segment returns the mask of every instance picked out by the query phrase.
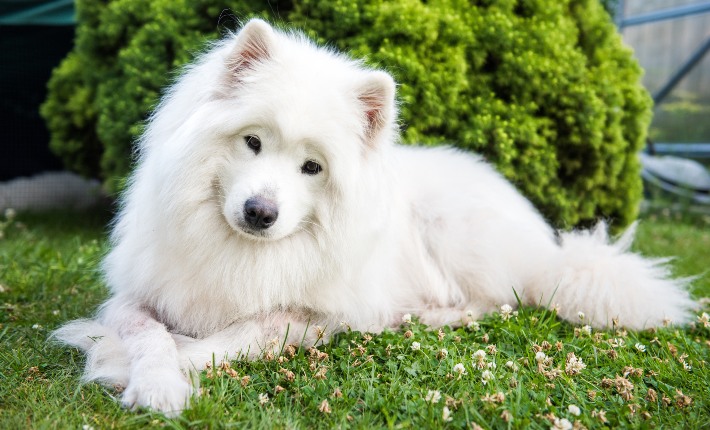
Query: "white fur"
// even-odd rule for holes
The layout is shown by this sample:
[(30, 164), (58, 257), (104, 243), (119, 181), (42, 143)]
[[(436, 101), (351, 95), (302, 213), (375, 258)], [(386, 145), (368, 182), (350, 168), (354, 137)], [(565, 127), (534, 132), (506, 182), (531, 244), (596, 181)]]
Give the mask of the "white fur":
[[(55, 332), (58, 339), (87, 351), (86, 379), (127, 386), (122, 399), (127, 406), (146, 406), (169, 413), (179, 413), (194, 391), (185, 373), (209, 362), (246, 354), (249, 358), (282, 344), (319, 341), (313, 326), (326, 327), (326, 337), (346, 323), (355, 330), (376, 332), (399, 324), (404, 313), (418, 314), (429, 325), (460, 324), (469, 309), (477, 316), (506, 304), (516, 305), (515, 289), (525, 304), (559, 304), (561, 316), (573, 321), (581, 310), (599, 327), (609, 326), (613, 317), (630, 329), (658, 325), (667, 316), (682, 324), (692, 303), (682, 281), (672, 280), (662, 262), (645, 259), (628, 251), (632, 230), (616, 243), (610, 243), (603, 223), (593, 232), (564, 233), (560, 240), (528, 201), (479, 157), (444, 147), (427, 149), (397, 146), (394, 83), (390, 76), (318, 47), (299, 35), (280, 33), (256, 19), (235, 36), (227, 38), (188, 68), (159, 106), (141, 142), (140, 163), (130, 183), (112, 234), (113, 247), (102, 265), (112, 294), (93, 321), (72, 322)], [(242, 209), (247, 198), (263, 196), (280, 208), (274, 226), (257, 234), (245, 229)], [(315, 176), (300, 172), (305, 160), (315, 160), (324, 169)], [(244, 143), (248, 135), (258, 136), (263, 144), (258, 155)]]

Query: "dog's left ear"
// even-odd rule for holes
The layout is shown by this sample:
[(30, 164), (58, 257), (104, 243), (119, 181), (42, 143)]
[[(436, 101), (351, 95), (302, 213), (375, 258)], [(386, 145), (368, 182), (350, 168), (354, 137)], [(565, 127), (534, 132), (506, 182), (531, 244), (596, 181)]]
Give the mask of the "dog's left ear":
[(365, 138), (369, 146), (375, 146), (384, 132), (391, 131), (395, 118), (395, 83), (392, 77), (388, 73), (380, 71), (372, 71), (367, 73), (366, 77), (360, 84), (357, 89), (357, 94), (358, 100), (363, 111)]
[(269, 59), (273, 50), (274, 40), (276, 36), (272, 27), (265, 21), (258, 19), (252, 19), (246, 24), (237, 35), (234, 47), (230, 53), (226, 61), (226, 65), (230, 81), (234, 83), (239, 81), (260, 63)]

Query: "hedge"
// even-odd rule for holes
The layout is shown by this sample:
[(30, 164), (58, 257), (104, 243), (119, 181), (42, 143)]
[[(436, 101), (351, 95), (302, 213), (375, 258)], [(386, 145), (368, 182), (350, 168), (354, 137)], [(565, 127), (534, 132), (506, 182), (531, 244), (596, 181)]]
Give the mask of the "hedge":
[(51, 147), (71, 169), (102, 178), (111, 192), (117, 191), (131, 167), (132, 146), (164, 87), (176, 77), (175, 72), (211, 41), (253, 15), (302, 29), (312, 37), (389, 71), (398, 80), (403, 142), (431, 145), (446, 143), (481, 153), (514, 182), (555, 226), (589, 225), (602, 216), (623, 227), (635, 218), (642, 193), (637, 152), (642, 148), (651, 113), (651, 99), (640, 84), (641, 70), (628, 48), (624, 47), (610, 17), (598, 0), (427, 0), (302, 0), (297, 2), (244, 0), (226, 2), (213, 0), (111, 0), (77, 0), (78, 24), (75, 48), (53, 74), (42, 113), (52, 133)]

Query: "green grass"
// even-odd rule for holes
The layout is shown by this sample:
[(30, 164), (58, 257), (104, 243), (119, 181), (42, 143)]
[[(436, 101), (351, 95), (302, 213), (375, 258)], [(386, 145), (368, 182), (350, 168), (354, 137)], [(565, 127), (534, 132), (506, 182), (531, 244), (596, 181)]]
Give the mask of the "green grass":
[[(339, 428), (462, 428), (475, 423), (484, 428), (550, 428), (553, 416), (587, 427), (682, 428), (710, 428), (709, 348), (710, 330), (700, 324), (684, 328), (671, 327), (643, 332), (608, 331), (586, 334), (580, 326), (561, 322), (552, 311), (524, 308), (508, 321), (496, 313), (479, 321), (480, 328), (434, 331), (416, 322), (377, 336), (351, 332), (337, 336), (331, 343), (317, 348), (328, 356), (313, 357), (305, 348), (283, 361), (233, 362), (234, 376), (222, 369), (199, 375), (203, 394), (180, 418), (168, 419), (157, 413), (123, 411), (115, 400), (116, 392), (96, 384), (79, 384), (84, 357), (77, 351), (47, 342), (49, 332), (67, 320), (90, 315), (107, 295), (96, 268), (105, 247), (105, 227), (108, 217), (101, 213), (75, 214), (21, 215), (15, 223), (0, 223), (4, 238), (0, 240), (0, 406), (0, 428), (161, 428)], [(678, 276), (699, 275), (708, 269), (710, 231), (707, 219), (677, 219), (673, 216), (652, 215), (640, 225), (637, 248), (650, 255), (677, 255), (676, 269)], [(495, 362), (494, 377), (486, 385), (472, 355), (478, 349), (486, 351), (484, 366)], [(586, 366), (576, 376), (565, 373), (569, 353), (581, 358)], [(710, 296), (710, 275), (696, 280), (694, 290), (696, 297)], [(536, 353), (540, 349), (552, 362), (538, 369)], [(440, 392), (441, 398), (436, 404), (425, 400), (429, 390)], [(577, 405), (582, 413), (575, 417), (568, 410), (569, 405)], [(459, 376), (453, 366), (461, 362), (467, 374)], [(450, 423), (442, 420), (445, 405), (450, 411)], [(268, 403), (260, 404), (259, 395), (268, 395)], [(420, 342), (421, 350), (413, 351), (412, 342)], [(638, 343), (645, 345), (644, 353), (634, 346)], [(505, 366), (510, 360), (518, 371)]]

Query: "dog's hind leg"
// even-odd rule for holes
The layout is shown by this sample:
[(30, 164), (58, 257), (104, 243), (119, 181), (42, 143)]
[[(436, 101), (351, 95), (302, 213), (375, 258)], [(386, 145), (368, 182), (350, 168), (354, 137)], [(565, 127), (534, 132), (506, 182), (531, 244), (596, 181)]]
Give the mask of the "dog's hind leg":
[(484, 313), (478, 306), (473, 304), (465, 309), (455, 308), (443, 308), (425, 309), (416, 313), (422, 323), (435, 328), (446, 326), (453, 328), (465, 326), (471, 322), (481, 317)]

